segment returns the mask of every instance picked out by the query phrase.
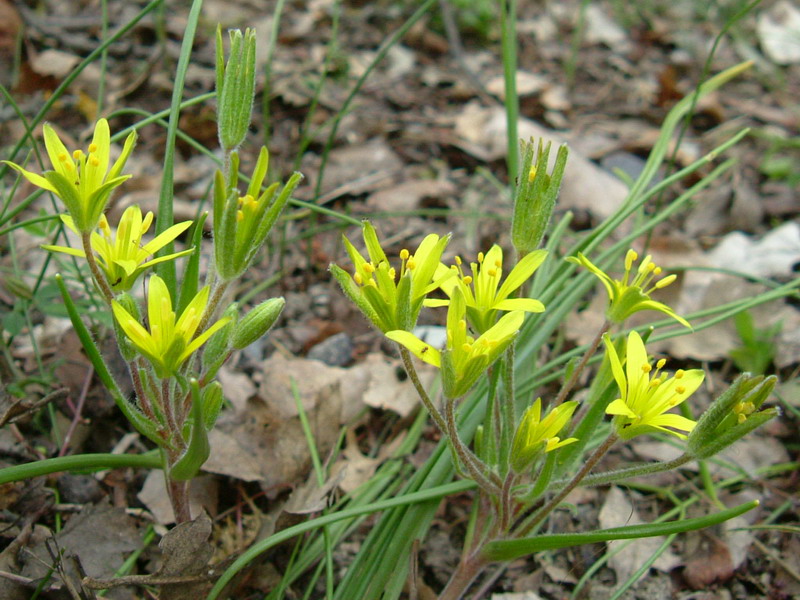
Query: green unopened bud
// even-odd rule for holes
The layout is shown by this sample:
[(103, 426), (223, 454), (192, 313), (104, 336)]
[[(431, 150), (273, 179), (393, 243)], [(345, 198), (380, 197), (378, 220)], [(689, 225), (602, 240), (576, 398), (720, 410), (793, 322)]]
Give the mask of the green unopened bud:
[(256, 40), (255, 31), (248, 28), (243, 35), (239, 29), (229, 30), (230, 42), (230, 51), (227, 65), (225, 65), (221, 28), (218, 26), (216, 38), (216, 73), (218, 116), (218, 134), (221, 146), (226, 153), (233, 151), (242, 143), (250, 126), (255, 87), (255, 68)]
[(201, 395), (201, 399), (203, 414), (203, 423), (206, 431), (211, 431), (215, 424), (223, 403), (224, 397), (220, 382), (214, 381), (203, 389)]
[(696, 458), (703, 459), (714, 455), (779, 414), (778, 408), (759, 410), (772, 391), (777, 381), (776, 376), (754, 376), (746, 373), (738, 377), (730, 387), (713, 402), (709, 408), (700, 418), (688, 437), (687, 452)]
[(231, 341), (238, 317), (238, 303), (233, 303), (223, 312), (223, 317), (230, 318), (230, 321), (213, 335), (206, 344), (203, 351), (202, 362), (206, 379), (214, 377), (219, 369), (228, 357), (232, 349)]
[[(138, 353), (128, 337), (123, 331), (120, 326), (117, 319), (113, 319), (113, 322), (117, 341), (120, 352), (125, 361), (130, 362), (135, 359)], [(118, 295), (115, 299), (137, 322), (141, 322), (141, 317), (138, 304), (134, 298), (128, 293), (123, 293)]]
[(548, 174), (548, 162), (551, 146), (550, 141), (544, 147), (540, 139), (537, 148), (532, 141), (521, 143), (521, 152), (523, 156), (523, 162), (516, 188), (511, 232), (512, 242), (519, 255), (523, 257), (539, 248), (552, 214), (563, 176), (568, 155), (568, 149), (566, 145), (559, 146), (553, 172)]
[(237, 349), (243, 349), (267, 333), (277, 320), (282, 312), (285, 302), (283, 297), (269, 299), (254, 308), (243, 317), (236, 326), (232, 339), (232, 346)]

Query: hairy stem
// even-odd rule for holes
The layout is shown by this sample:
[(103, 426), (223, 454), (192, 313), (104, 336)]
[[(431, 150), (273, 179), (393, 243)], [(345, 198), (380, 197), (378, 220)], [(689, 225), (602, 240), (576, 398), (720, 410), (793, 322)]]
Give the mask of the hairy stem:
[(558, 395), (551, 406), (556, 407), (563, 403), (566, 399), (568, 395), (577, 382), (584, 369), (588, 363), (589, 359), (594, 355), (602, 340), (602, 336), (609, 330), (611, 324), (607, 319), (590, 343), (586, 351), (567, 382), (562, 387)]
[(81, 239), (87, 263), (94, 278), (102, 293), (107, 304), (110, 306), (114, 296), (114, 294), (104, 274), (97, 263), (91, 245), (91, 235), (85, 232), (81, 234)]
[(514, 537), (524, 537), (546, 518), (563, 500), (588, 474), (592, 470), (618, 439), (616, 434), (612, 433), (594, 452), (586, 461), (582, 467), (569, 482), (546, 504), (534, 514), (532, 518), (521, 526), (518, 530), (514, 532)]
[(483, 570), (489, 563), (478, 552), (461, 560), (456, 570), (451, 577), (447, 585), (439, 597), (439, 600), (459, 600), (467, 590), (472, 582), (478, 577)]
[(433, 403), (424, 387), (414, 366), (409, 350), (399, 344), (397, 344), (404, 367), (416, 390), (423, 404), (433, 419), (436, 425), (443, 434), (447, 434), (447, 427), (443, 416)]
[(501, 485), (496, 475), (491, 479), (484, 474), (486, 467), (463, 443), (459, 437), (455, 421), (455, 399), (447, 398), (445, 404), (446, 433), (460, 461), (464, 464), (472, 479), (483, 489), (489, 494), (496, 497), (500, 492)]

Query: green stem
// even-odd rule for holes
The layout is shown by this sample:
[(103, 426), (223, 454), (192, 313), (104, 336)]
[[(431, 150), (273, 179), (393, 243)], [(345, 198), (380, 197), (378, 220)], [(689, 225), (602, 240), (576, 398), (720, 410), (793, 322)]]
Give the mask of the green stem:
[(103, 294), (106, 303), (110, 306), (113, 299), (114, 295), (103, 272), (98, 265), (94, 256), (93, 250), (91, 246), (91, 238), (90, 233), (82, 232), (81, 239), (86, 258), (87, 263), (91, 271), (94, 278)]
[(607, 319), (603, 324), (593, 340), (591, 341), (579, 363), (578, 363), (568, 381), (562, 387), (558, 395), (552, 404), (553, 408), (558, 406), (564, 402), (581, 375), (589, 360), (594, 354), (601, 343), (603, 335), (609, 330), (611, 324)]
[(476, 553), (460, 562), (443, 592), (439, 597), (439, 600), (459, 600), (469, 587), (471, 583), (475, 580), (489, 563), (480, 553)]
[[(455, 400), (450, 398), (446, 398), (445, 403), (445, 417), (447, 429), (445, 431), (459, 460), (463, 463), (469, 473), (471, 478), (483, 489), (489, 494), (496, 497), (500, 494), (501, 488), (501, 484), (499, 480), (495, 481), (488, 478), (483, 472), (486, 468), (485, 464), (480, 461), (469, 449), (464, 446), (459, 436), (455, 420)], [(496, 474), (494, 479), (497, 479)]]
[[(688, 463), (694, 458), (689, 455), (685, 454), (671, 461), (632, 466), (627, 468), (611, 471), (589, 475), (584, 478), (580, 485), (587, 486), (605, 485), (634, 477), (646, 476), (675, 469)], [(549, 488), (557, 490), (568, 484), (570, 480), (565, 479), (553, 482)]]
[(532, 518), (524, 524), (514, 533), (514, 537), (524, 537), (546, 518), (563, 500), (588, 474), (618, 439), (616, 434), (612, 433), (595, 451), (587, 460), (582, 467), (569, 483), (546, 504), (534, 514)]
[(410, 352), (403, 345), (397, 344), (404, 367), (416, 390), (423, 404), (430, 414), (439, 430), (446, 435), (447, 433), (447, 427), (444, 419), (441, 413), (432, 402), (420, 379), (412, 361)]
[(515, 427), (515, 380), (514, 376), (515, 342), (512, 342), (506, 351), (505, 361), (501, 368), (504, 368), (504, 373), (505, 395), (501, 401), (502, 405), (501, 416), (502, 420), (500, 440), (500, 450), (499, 455), (502, 459), (501, 463), (502, 474), (509, 470), (509, 461), (513, 434)]
[(118, 468), (160, 468), (162, 464), (158, 451), (153, 451), (139, 455), (127, 454), (90, 454), (66, 456), (47, 459), (21, 465), (17, 465), (0, 469), (0, 484), (28, 479), (39, 476), (70, 470), (93, 471)]

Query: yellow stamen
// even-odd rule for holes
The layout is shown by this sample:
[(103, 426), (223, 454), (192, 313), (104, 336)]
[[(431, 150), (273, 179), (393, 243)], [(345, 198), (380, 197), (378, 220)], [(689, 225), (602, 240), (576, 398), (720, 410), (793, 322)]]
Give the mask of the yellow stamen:
[(375, 270), (374, 266), (370, 263), (365, 263), (363, 267), (363, 269), (367, 274), (371, 275)]
[(413, 257), (412, 257), (408, 259), (407, 264), (407, 269), (412, 270), (415, 268), (416, 264)]
[(534, 181), (537, 171), (537, 170), (536, 166), (532, 166), (529, 172), (528, 179), (529, 179), (529, 183), (532, 183)]
[(643, 364), (641, 367), (641, 368), (644, 373), (650, 373), (652, 369), (651, 365), (647, 364)]
[(88, 148), (88, 152), (91, 153), (95, 153), (98, 149), (97, 145), (93, 143), (91, 143)]
[(676, 371), (674, 376), (676, 380), (677, 379), (682, 379), (684, 375), (685, 371), (682, 369), (680, 369)]
[(478, 263), (480, 264), (483, 262), (484, 258), (484, 254), (483, 252), (479, 252), (477, 256)]
[(399, 254), (400, 258), (403, 260), (407, 260), (409, 257), (409, 251), (406, 249), (402, 249)]
[(679, 386), (681, 385), (677, 386), (676, 386), (675, 390), (677, 394), (684, 394), (686, 390), (687, 389), (683, 386)]
[(361, 286), (363, 283), (363, 279), (360, 273), (355, 273), (353, 277), (354, 280), (357, 285)]
[(465, 285), (469, 285), (472, 283), (473, 279), (471, 276), (467, 275), (462, 278), (462, 280)]

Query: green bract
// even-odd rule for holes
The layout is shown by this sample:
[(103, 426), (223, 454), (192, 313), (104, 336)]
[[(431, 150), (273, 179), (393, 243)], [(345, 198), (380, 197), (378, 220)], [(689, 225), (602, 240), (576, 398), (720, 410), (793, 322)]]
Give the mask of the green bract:
[(465, 395), (478, 379), (502, 354), (515, 338), (524, 320), (524, 310), (515, 310), (505, 315), (494, 325), (476, 339), (467, 334), (466, 304), (463, 294), (459, 288), (455, 288), (449, 306), (447, 318), (447, 347), (441, 352), (418, 338), (408, 331), (396, 330), (387, 332), (385, 336), (404, 346), (422, 360), (441, 368), (445, 396), (456, 398)]
[(606, 409), (606, 413), (614, 416), (614, 426), (621, 439), (630, 439), (638, 435), (660, 431), (686, 439), (685, 435), (674, 430), (690, 432), (695, 426), (695, 422), (683, 416), (666, 412), (684, 401), (699, 388), (704, 378), (704, 371), (697, 369), (687, 371), (679, 370), (671, 377), (661, 372), (666, 360), (658, 360), (654, 374), (643, 342), (638, 333), (634, 331), (629, 334), (626, 346), (625, 368), (607, 334), (604, 338), (613, 374), (620, 391), (620, 397), (610, 403)]
[(622, 280), (614, 280), (582, 254), (578, 253), (577, 257), (567, 257), (568, 261), (584, 266), (600, 279), (608, 292), (609, 304), (606, 313), (607, 318), (614, 323), (622, 323), (634, 313), (644, 310), (654, 310), (664, 313), (686, 327), (691, 329), (691, 325), (665, 304), (653, 300), (649, 297), (655, 290), (663, 288), (674, 282), (676, 278), (674, 274), (663, 278), (653, 284), (654, 278), (662, 273), (662, 269), (654, 264), (649, 255), (645, 257), (639, 266), (633, 280), (629, 281), (633, 264), (638, 258), (638, 254), (633, 250), (628, 250), (625, 261), (625, 272)]
[(81, 150), (75, 150), (72, 154), (68, 151), (50, 124), (45, 124), (43, 128), (46, 149), (54, 170), (46, 172), (42, 175), (31, 172), (9, 161), (2, 161), (23, 175), (33, 184), (57, 195), (64, 203), (77, 231), (81, 233), (89, 233), (94, 230), (108, 202), (112, 190), (132, 176), (120, 174), (135, 144), (136, 132), (131, 132), (126, 139), (121, 155), (109, 169), (110, 157), (110, 134), (108, 122), (104, 119), (99, 119), (95, 126), (93, 138), (86, 154)]
[(340, 284), (344, 292), (376, 327), (384, 333), (395, 330), (411, 330), (416, 322), (426, 296), (454, 274), (450, 272), (441, 273), (437, 271), (443, 252), (451, 236), (440, 237), (434, 234), (426, 236), (413, 254), (404, 249), (400, 254), (401, 263), (399, 275), (389, 262), (381, 246), (374, 228), (367, 220), (361, 225), (369, 259), (364, 258), (344, 235), (343, 240), (356, 272), (352, 276), (335, 264), (330, 265), (330, 271)]

